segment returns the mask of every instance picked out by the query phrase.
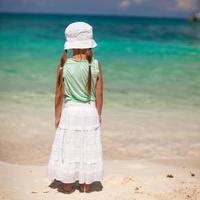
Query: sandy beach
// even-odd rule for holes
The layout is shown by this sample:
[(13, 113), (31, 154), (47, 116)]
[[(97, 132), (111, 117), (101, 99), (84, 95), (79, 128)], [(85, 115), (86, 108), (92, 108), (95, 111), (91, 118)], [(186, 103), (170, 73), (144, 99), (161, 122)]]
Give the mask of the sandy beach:
[(174, 111), (170, 110), (134, 109), (120, 108), (117, 110), (111, 107), (105, 106), (103, 115), (102, 136), (105, 175), (102, 183), (95, 182), (91, 187), (91, 193), (86, 194), (82, 194), (77, 190), (72, 194), (63, 194), (49, 187), (51, 182), (47, 176), (47, 164), (55, 132), (53, 125), (53, 104), (43, 99), (41, 102), (28, 104), (14, 101), (5, 103), (0, 109), (1, 130), (0, 173), (1, 182), (0, 197), (3, 200), (24, 200), (31, 199), (35, 200), (48, 199), (92, 199), (147, 200), (196, 200), (200, 199), (200, 148), (199, 141), (200, 121), (199, 113), (192, 110), (183, 111), (179, 110)]
[[(167, 200), (171, 199), (176, 200), (198, 200), (200, 196), (200, 170), (196, 168), (187, 167), (182, 159), (178, 161), (179, 165), (175, 166), (176, 162), (168, 160), (164, 165), (145, 160), (129, 160), (125, 161), (119, 160), (115, 160), (109, 161), (104, 161), (105, 167), (105, 176), (102, 183), (94, 182), (91, 186), (91, 193), (81, 193), (77, 190), (71, 194), (64, 194), (60, 193), (55, 189), (48, 187), (49, 183), (46, 174), (46, 166), (20, 165), (6, 163), (2, 162), (0, 163), (1, 171), (1, 194), (0, 196), (2, 200), (27, 200), (25, 199), (35, 200), (48, 199), (63, 200), (67, 198), (72, 199), (83, 199), (87, 200), (94, 199), (129, 200)], [(168, 178), (167, 175), (172, 175), (174, 178)]]

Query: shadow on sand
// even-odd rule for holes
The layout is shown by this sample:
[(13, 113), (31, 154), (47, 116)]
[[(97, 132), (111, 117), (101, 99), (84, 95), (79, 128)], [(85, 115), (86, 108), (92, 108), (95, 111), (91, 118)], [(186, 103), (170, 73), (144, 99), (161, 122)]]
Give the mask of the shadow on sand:
[[(95, 182), (94, 182), (90, 184), (89, 185), (89, 193), (97, 191), (102, 191), (103, 187), (104, 186), (100, 183), (102, 182), (97, 181)], [(64, 183), (58, 180), (54, 179), (50, 184), (49, 187), (53, 189), (58, 189), (62, 187)], [(71, 184), (78, 190), (79, 190), (80, 186), (79, 188), (79, 181), (77, 181)]]

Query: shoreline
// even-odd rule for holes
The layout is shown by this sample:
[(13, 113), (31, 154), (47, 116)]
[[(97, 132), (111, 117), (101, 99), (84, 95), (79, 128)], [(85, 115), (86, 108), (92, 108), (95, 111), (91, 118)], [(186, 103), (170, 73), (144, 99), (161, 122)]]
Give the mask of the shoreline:
[[(191, 160), (192, 159), (196, 160), (200, 155), (200, 112), (198, 111), (193, 112), (193, 110), (189, 111), (153, 110), (120, 108), (117, 110), (105, 107), (103, 113), (103, 123), (101, 131), (104, 158), (108, 160), (120, 159), (160, 159), (165, 158), (170, 159), (179, 158)], [(13, 163), (26, 164), (44, 164), (47, 162), (51, 147), (55, 136), (54, 121), (54, 114), (53, 105), (49, 104), (46, 104), (46, 101), (38, 102), (33, 101), (32, 104), (21, 104), (11, 103), (3, 105), (0, 109), (1, 131), (0, 143), (1, 147), (0, 156), (0, 160), (1, 160)]]

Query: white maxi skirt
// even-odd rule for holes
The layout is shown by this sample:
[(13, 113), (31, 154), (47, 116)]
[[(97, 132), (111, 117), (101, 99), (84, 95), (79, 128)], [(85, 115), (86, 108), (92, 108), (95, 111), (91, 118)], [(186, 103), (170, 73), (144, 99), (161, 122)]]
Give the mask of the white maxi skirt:
[(102, 181), (104, 173), (102, 147), (100, 126), (98, 113), (94, 102), (92, 101), (88, 103), (77, 102), (67, 101), (64, 105), (61, 115), (60, 121), (56, 131), (48, 164), (48, 176), (51, 180), (55, 179), (63, 182), (64, 183), (73, 183), (79, 181), (80, 184), (85, 182), (87, 184), (97, 181)]

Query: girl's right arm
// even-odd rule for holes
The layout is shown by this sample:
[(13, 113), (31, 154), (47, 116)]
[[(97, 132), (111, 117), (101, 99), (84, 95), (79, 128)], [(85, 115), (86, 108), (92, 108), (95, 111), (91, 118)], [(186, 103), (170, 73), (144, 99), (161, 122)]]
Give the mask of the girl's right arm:
[(103, 103), (103, 77), (100, 62), (99, 64), (99, 71), (96, 84), (96, 107), (99, 115), (100, 125), (102, 122), (102, 116), (101, 118)]

